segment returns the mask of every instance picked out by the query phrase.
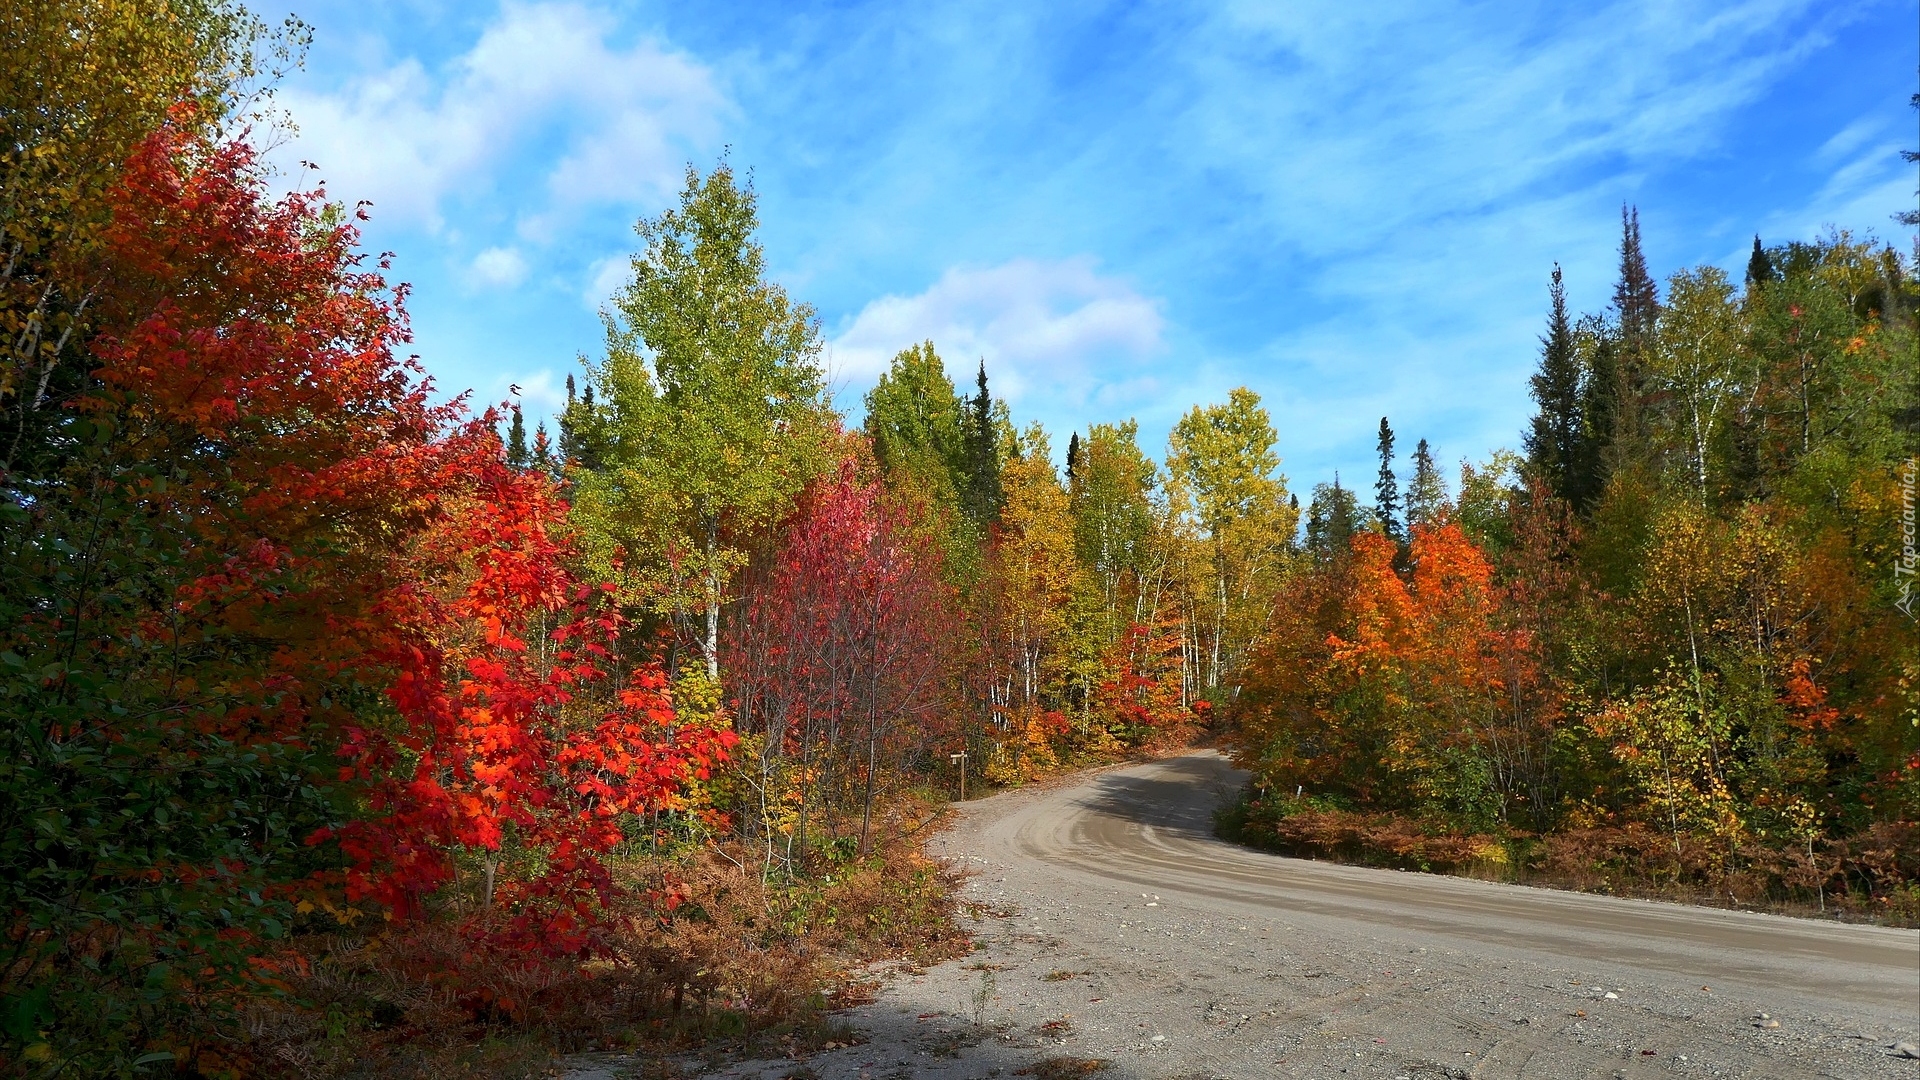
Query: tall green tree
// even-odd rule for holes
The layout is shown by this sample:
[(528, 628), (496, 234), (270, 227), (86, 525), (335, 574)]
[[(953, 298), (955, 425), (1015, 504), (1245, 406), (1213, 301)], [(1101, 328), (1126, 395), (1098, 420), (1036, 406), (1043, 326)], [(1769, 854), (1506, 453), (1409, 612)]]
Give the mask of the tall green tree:
[(1763, 246), (1759, 235), (1755, 233), (1753, 245), (1746, 272), (1746, 285), (1749, 291), (1775, 279), (1775, 271), (1770, 257)]
[(961, 495), (965, 512), (984, 536), (999, 517), (1005, 499), (1000, 472), (1007, 449), (1002, 446), (1002, 429), (1005, 425), (996, 412), (995, 403), (989, 391), (988, 378), (982, 358), (977, 375), (977, 392), (970, 400), (963, 437), (966, 483)]
[(705, 177), (689, 167), (678, 206), (635, 226), (645, 248), (631, 260), (633, 278), (615, 296), (607, 320), (607, 356), (589, 370), (603, 400), (589, 424), (604, 443), (604, 465), (578, 474), (576, 506), (589, 547), (632, 599), (673, 617), (695, 639), (710, 678), (718, 678), (720, 623), (730, 581), (747, 559), (746, 542), (787, 515), (805, 484), (825, 466), (832, 419), (825, 398), (818, 323), (812, 307), (792, 301), (783, 288), (765, 278), (765, 253), (756, 239), (756, 195), (724, 161)]
[(1376, 480), (1374, 515), (1383, 534), (1398, 540), (1404, 540), (1405, 534), (1400, 518), (1400, 504), (1397, 478), (1394, 466), (1395, 450), (1395, 435), (1386, 416), (1380, 419), (1376, 448), (1380, 462)]
[(1614, 465), (1645, 453), (1640, 445), (1646, 434), (1647, 368), (1656, 345), (1660, 304), (1657, 285), (1648, 269), (1642, 243), (1637, 207), (1623, 206), (1618, 276), (1609, 313), (1617, 346), (1613, 354), (1612, 425), (1609, 456)]
[(1351, 490), (1343, 487), (1336, 473), (1333, 483), (1316, 484), (1309, 506), (1306, 527), (1306, 546), (1319, 562), (1326, 563), (1344, 559), (1349, 553), (1352, 539), (1359, 526), (1361, 511), (1357, 499)]
[(1619, 273), (1613, 297), (1613, 307), (1623, 339), (1633, 348), (1644, 349), (1650, 345), (1656, 330), (1660, 304), (1657, 285), (1650, 273), (1643, 249), (1637, 207), (1622, 205), (1622, 236), (1619, 252)]
[(1581, 411), (1581, 375), (1573, 328), (1568, 315), (1562, 271), (1556, 263), (1551, 274), (1548, 328), (1542, 337), (1539, 370), (1530, 378), (1530, 391), (1538, 409), (1524, 438), (1530, 469), (1542, 478), (1557, 494), (1577, 503), (1585, 450), (1582, 444), (1585, 432)]
[(969, 416), (930, 340), (900, 351), (865, 397), (865, 429), (879, 463), (896, 482), (908, 481), (936, 507), (957, 510), (969, 475), (966, 468), (970, 448), (965, 433)]
[(1412, 457), (1413, 473), (1406, 499), (1406, 517), (1409, 528), (1431, 524), (1447, 504), (1447, 492), (1444, 478), (1435, 466), (1427, 439), (1421, 438)]
[(1193, 408), (1175, 426), (1170, 435), (1167, 466), (1173, 496), (1186, 504), (1207, 540), (1211, 625), (1201, 627), (1205, 685), (1223, 688), (1264, 620), (1275, 574), (1281, 569), (1296, 527), (1283, 476), (1278, 476), (1277, 436), (1257, 394), (1243, 386), (1232, 390), (1225, 404)]
[(516, 404), (512, 409), (509, 431), (504, 441), (505, 447), (505, 457), (508, 464), (515, 468), (528, 468), (532, 462), (528, 446), (527, 434), (521, 407)]
[(1587, 511), (1605, 488), (1615, 455), (1613, 449), (1618, 429), (1619, 403), (1622, 387), (1619, 334), (1603, 316), (1583, 315), (1574, 325), (1574, 345), (1580, 377), (1578, 410), (1581, 424), (1576, 474), (1569, 500), (1578, 510)]
[(603, 445), (599, 437), (602, 433), (593, 383), (589, 381), (582, 392), (577, 392), (574, 374), (566, 377), (566, 404), (557, 420), (559, 435), (558, 442), (559, 460), (562, 467), (571, 465), (590, 470), (598, 470), (604, 463)]

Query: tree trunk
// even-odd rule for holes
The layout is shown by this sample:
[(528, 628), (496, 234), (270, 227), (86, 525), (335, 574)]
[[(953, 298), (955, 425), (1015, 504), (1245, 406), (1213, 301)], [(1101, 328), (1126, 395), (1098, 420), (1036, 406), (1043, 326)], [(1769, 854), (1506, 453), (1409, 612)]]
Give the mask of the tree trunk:
[(718, 683), (718, 644), (720, 593), (719, 571), (715, 561), (717, 557), (717, 521), (709, 520), (706, 529), (706, 607), (705, 632), (702, 647), (708, 678)]

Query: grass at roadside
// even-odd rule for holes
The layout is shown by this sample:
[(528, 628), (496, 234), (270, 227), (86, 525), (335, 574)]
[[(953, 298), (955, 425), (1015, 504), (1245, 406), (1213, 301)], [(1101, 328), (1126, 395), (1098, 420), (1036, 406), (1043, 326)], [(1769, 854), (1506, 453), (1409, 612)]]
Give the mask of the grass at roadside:
[(739, 845), (689, 851), (671, 862), (637, 862), (628, 868), (634, 896), (652, 895), (610, 919), (590, 959), (548, 960), (478, 943), (446, 919), (304, 938), (288, 971), (286, 999), (250, 1008), (245, 1036), (229, 1056), (240, 1073), (343, 1079), (393, 1080), (466, 1075), (504, 1078), (544, 1076), (555, 1053), (646, 1049), (664, 1053), (704, 1048), (817, 1049), (854, 1038), (835, 1024), (832, 1011), (865, 1000), (873, 988), (858, 974), (862, 964), (887, 957), (926, 963), (962, 954), (971, 946), (956, 920), (954, 873), (923, 856), (916, 836), (823, 863), (805, 877), (766, 876), (751, 850)]

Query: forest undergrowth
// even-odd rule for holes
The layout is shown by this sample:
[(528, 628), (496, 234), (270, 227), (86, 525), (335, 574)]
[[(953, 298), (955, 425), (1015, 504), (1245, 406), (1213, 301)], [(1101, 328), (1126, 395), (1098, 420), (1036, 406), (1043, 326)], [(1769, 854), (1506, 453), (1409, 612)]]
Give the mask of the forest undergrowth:
[(1243, 795), (1216, 813), (1216, 832), (1222, 839), (1294, 857), (1713, 907), (1909, 927), (1920, 926), (1920, 826), (1904, 822), (1875, 824), (1862, 835), (1821, 842), (1809, 851), (1746, 843), (1728, 850), (1697, 847), (1674, 852), (1672, 837), (1645, 825), (1566, 829), (1545, 834), (1514, 830), (1464, 834), (1445, 821), (1385, 812), (1360, 812), (1305, 798), (1256, 798)]
[[(614, 864), (626, 900), (595, 929), (591, 959), (529, 955), (525, 950), (477, 942), (471, 927), (479, 884), (442, 896), (439, 916), (398, 926), (338, 929), (296, 937), (275, 967), (288, 992), (284, 999), (256, 998), (241, 1013), (247, 1037), (232, 1050), (241, 1071), (319, 1078), (428, 1078), (471, 1074), (498, 1077), (547, 1075), (555, 1054), (620, 1051), (660, 1058), (689, 1050), (794, 1055), (849, 1038), (834, 1012), (866, 1000), (874, 987), (864, 969), (879, 960), (919, 966), (967, 954), (972, 946), (954, 899), (955, 872), (922, 854), (922, 833), (895, 839), (862, 856), (845, 849), (800, 879), (765, 872), (762, 852), (736, 840), (691, 846), (666, 859), (652, 855)], [(888, 816), (932, 818), (939, 808), (917, 800), (888, 808)]]

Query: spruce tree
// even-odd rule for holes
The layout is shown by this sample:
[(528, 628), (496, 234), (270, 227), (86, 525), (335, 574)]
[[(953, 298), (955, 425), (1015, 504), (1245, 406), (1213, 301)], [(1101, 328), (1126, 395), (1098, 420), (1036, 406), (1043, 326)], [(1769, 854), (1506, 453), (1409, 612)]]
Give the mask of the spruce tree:
[(1761, 242), (1760, 237), (1756, 234), (1746, 273), (1746, 284), (1750, 292), (1754, 286), (1774, 280), (1775, 275), (1771, 260)]
[(1070, 491), (1077, 491), (1077, 482), (1080, 478), (1080, 457), (1081, 451), (1079, 435), (1077, 431), (1071, 434), (1066, 461), (1066, 476)]
[(1540, 368), (1530, 379), (1530, 391), (1539, 409), (1524, 439), (1531, 470), (1563, 498), (1574, 499), (1582, 454), (1581, 381), (1573, 330), (1568, 317), (1562, 271), (1556, 263), (1551, 275), (1549, 324), (1541, 340)]
[(1358, 526), (1359, 508), (1352, 492), (1343, 488), (1336, 473), (1333, 483), (1316, 485), (1307, 515), (1306, 530), (1306, 546), (1321, 562), (1332, 562), (1343, 558), (1350, 550), (1351, 540)]
[(557, 422), (559, 431), (557, 468), (571, 464), (590, 471), (600, 469), (604, 461), (604, 447), (603, 426), (596, 407), (594, 384), (589, 380), (577, 398), (574, 378), (570, 373), (566, 381), (567, 403)]
[(537, 424), (528, 458), (530, 466), (549, 473), (556, 471), (557, 464), (554, 459), (552, 445), (543, 420)]
[(1377, 447), (1380, 463), (1376, 486), (1375, 515), (1382, 531), (1388, 536), (1403, 541), (1405, 534), (1399, 518), (1400, 508), (1397, 479), (1393, 466), (1395, 438), (1387, 417), (1382, 416), (1380, 423)]
[(1613, 421), (1607, 456), (1610, 460), (1633, 455), (1643, 440), (1647, 419), (1644, 413), (1646, 371), (1656, 334), (1660, 308), (1657, 287), (1649, 273), (1642, 246), (1637, 209), (1623, 204), (1619, 275), (1615, 288), (1612, 309), (1618, 343), (1614, 356)]
[(564, 463), (578, 458), (578, 435), (573, 415), (577, 405), (576, 385), (573, 374), (569, 373), (565, 379), (566, 395), (566, 404), (558, 420), (560, 460)]
[(1656, 284), (1649, 273), (1643, 251), (1637, 209), (1623, 204), (1619, 276), (1615, 289), (1613, 303), (1622, 337), (1631, 349), (1643, 350), (1651, 344), (1660, 308)]
[(1606, 486), (1612, 447), (1617, 431), (1621, 379), (1618, 334), (1602, 317), (1583, 316), (1575, 331), (1576, 346), (1580, 361), (1580, 453), (1567, 497), (1576, 510), (1584, 511), (1594, 503)]
[(529, 467), (531, 461), (526, 431), (521, 408), (517, 404), (513, 408), (510, 428), (506, 441), (506, 462), (510, 467), (523, 469)]
[(999, 450), (993, 403), (988, 386), (988, 379), (982, 358), (977, 375), (977, 394), (971, 399), (965, 439), (966, 489), (963, 493), (963, 509), (984, 535), (990, 524), (998, 519), (1004, 498), (1000, 475)]
[(1429, 524), (1439, 515), (1446, 502), (1447, 496), (1444, 479), (1434, 464), (1427, 439), (1423, 438), (1418, 443), (1413, 458), (1414, 470), (1406, 500), (1406, 517), (1409, 528)]

